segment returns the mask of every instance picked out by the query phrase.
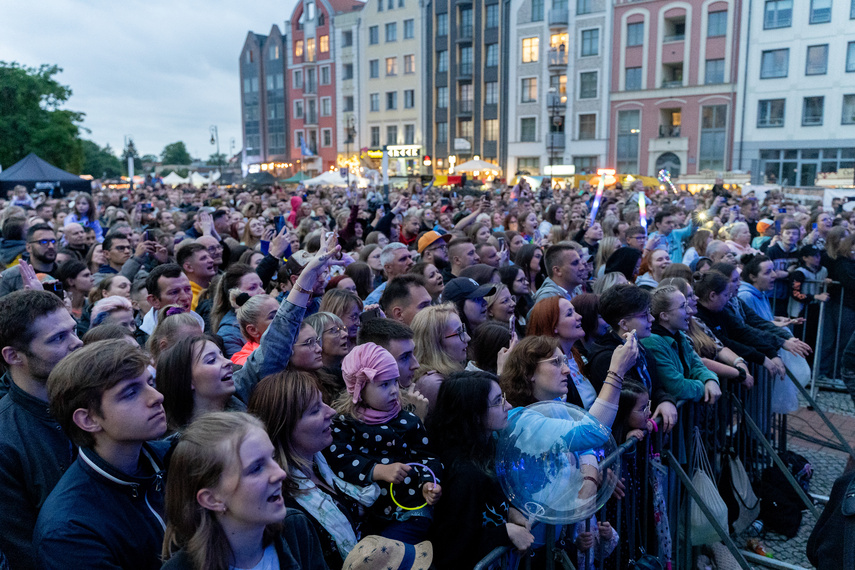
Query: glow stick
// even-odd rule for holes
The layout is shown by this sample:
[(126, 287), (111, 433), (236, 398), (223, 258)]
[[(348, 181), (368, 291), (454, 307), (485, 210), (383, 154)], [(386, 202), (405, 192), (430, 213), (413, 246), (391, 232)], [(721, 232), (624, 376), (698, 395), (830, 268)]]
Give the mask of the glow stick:
[(644, 191), (640, 191), (639, 194), (638, 201), (640, 220), (640, 224), (646, 231), (647, 229), (646, 199)]
[(672, 192), (676, 193), (676, 189), (674, 185), (671, 180), (671, 176), (670, 172), (666, 169), (661, 169), (658, 173), (658, 180), (664, 184), (668, 184)]
[(604, 191), (606, 175), (614, 175), (616, 170), (610, 169), (598, 169), (597, 173), (600, 177), (597, 188), (594, 201), (591, 212), (591, 225), (596, 220), (596, 216), (599, 209), (602, 195)]

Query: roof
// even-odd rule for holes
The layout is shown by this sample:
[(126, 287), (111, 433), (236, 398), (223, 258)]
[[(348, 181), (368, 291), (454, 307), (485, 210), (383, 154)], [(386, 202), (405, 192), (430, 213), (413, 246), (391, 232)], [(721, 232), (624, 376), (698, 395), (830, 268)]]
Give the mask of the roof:
[(33, 153), (30, 153), (24, 158), (0, 173), (0, 180), (13, 181), (27, 181), (31, 182), (48, 181), (67, 181), (80, 182), (82, 179), (78, 176), (63, 170), (50, 164)]
[(367, 3), (356, 0), (327, 0), (337, 14), (361, 10)]

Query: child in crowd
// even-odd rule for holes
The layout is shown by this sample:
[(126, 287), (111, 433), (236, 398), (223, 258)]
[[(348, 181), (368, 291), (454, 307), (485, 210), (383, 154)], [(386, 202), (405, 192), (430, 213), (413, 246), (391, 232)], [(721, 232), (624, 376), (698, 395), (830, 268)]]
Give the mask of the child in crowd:
[(242, 336), (246, 341), (242, 348), (231, 357), (231, 362), (238, 365), (244, 365), (248, 357), (259, 345), (261, 337), (267, 329), (275, 316), (280, 304), (273, 298), (267, 295), (258, 295), (251, 297), (243, 293), (238, 295), (235, 301), (238, 306), (236, 316)]
[(774, 312), (776, 316), (783, 316), (787, 314), (789, 293), (788, 288), (788, 282), (789, 272), (799, 264), (799, 249), (798, 244), (801, 234), (800, 226), (795, 221), (785, 222), (781, 230), (780, 236), (773, 239), (766, 250), (766, 254), (773, 263), (776, 274), (776, 280), (773, 291)]
[[(438, 483), (441, 475), (441, 463), (428, 451), (428, 439), (421, 421), (416, 415), (402, 409), (398, 386), (398, 364), (388, 351), (373, 343), (356, 346), (345, 358), (342, 365), (347, 390), (334, 404), (339, 414), (333, 421), (333, 444), (324, 452), (330, 466), (344, 481), (360, 485), (376, 482), (381, 485), (381, 495), (368, 512), (366, 534), (377, 534), (409, 544), (416, 544), (425, 540), (431, 520), (431, 506), (439, 500), (442, 490)], [(418, 507), (424, 501), (424, 507), (413, 510), (403, 509), (394, 502), (409, 508)], [(412, 462), (427, 466), (434, 475), (427, 468), (413, 467)]]
[(274, 448), (261, 421), (251, 415), (239, 412), (212, 412), (197, 419), (184, 432), (172, 456), (166, 494), (167, 527), (163, 546), (164, 570), (252, 568), (275, 568), (326, 569), (317, 536), (305, 516), (298, 511), (286, 509), (281, 486), (287, 474), (273, 458)]
[(39, 567), (45, 569), (84, 568), (113, 568), (160, 569), (159, 553), (165, 527), (163, 505), (164, 456), (170, 444), (155, 441), (165, 433), (167, 425), (162, 396), (155, 388), (148, 356), (139, 348), (130, 347), (125, 340), (107, 340), (85, 346), (63, 359), (51, 372), (47, 384), (51, 411), (66, 433), (80, 448), (78, 458), (63, 476), (46, 501), (39, 515), (34, 534), (34, 545)]
[(823, 282), (828, 281), (828, 269), (821, 265), (821, 254), (819, 249), (812, 245), (806, 245), (798, 250), (799, 263), (795, 270), (790, 274), (789, 289), (788, 316), (793, 319), (804, 318), (807, 324), (794, 326), (794, 334), (801, 339), (803, 327), (807, 326), (805, 340), (810, 346), (816, 346), (816, 334), (819, 318), (819, 305), (808, 310), (808, 306), (813, 303), (822, 303), (829, 300), (829, 293), (823, 292)]

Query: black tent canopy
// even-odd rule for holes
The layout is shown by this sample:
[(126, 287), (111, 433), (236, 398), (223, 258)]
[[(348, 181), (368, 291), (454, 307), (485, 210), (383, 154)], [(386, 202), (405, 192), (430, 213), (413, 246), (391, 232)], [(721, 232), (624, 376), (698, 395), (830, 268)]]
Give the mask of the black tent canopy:
[(4, 194), (18, 184), (27, 187), (29, 193), (34, 190), (44, 192), (49, 196), (61, 196), (70, 191), (78, 191), (91, 192), (91, 185), (89, 181), (54, 166), (40, 158), (35, 153), (30, 153), (24, 158), (0, 173), (0, 191)]

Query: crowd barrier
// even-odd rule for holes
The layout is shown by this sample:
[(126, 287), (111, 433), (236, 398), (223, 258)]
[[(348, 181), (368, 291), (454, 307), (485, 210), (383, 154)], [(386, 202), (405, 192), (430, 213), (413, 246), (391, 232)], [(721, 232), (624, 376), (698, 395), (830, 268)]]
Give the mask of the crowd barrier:
[[(791, 375), (785, 379), (772, 379), (764, 367), (753, 366), (751, 372), (755, 379), (755, 386), (749, 391), (741, 384), (723, 384), (721, 397), (715, 405), (683, 401), (678, 403), (679, 421), (670, 433), (654, 432), (640, 443), (633, 438), (619, 445), (616, 451), (601, 462), (602, 468), (620, 460), (622, 455), (634, 450), (645, 470), (637, 477), (645, 482), (650, 481), (650, 469), (659, 469), (666, 504), (671, 536), (671, 568), (676, 569), (693, 568), (698, 548), (691, 546), (690, 506), (693, 500), (697, 503), (741, 568), (750, 569), (748, 562), (730, 536), (729, 531), (718, 524), (692, 484), (691, 457), (694, 429), (699, 429), (713, 472), (713, 482), (719, 482), (725, 458), (730, 454), (741, 459), (756, 493), (764, 470), (776, 463), (801, 498), (806, 508), (818, 517), (818, 510), (781, 461), (779, 454), (787, 449), (787, 415), (772, 413), (772, 395), (775, 382), (793, 382), (806, 400), (817, 412), (841, 444), (841, 448), (855, 458), (855, 452), (816, 404), (810, 393)], [(620, 539), (627, 547), (616, 549), (607, 560), (594, 563), (597, 569), (630, 567), (630, 560), (622, 558), (622, 552), (630, 553), (629, 558), (634, 559), (642, 552), (660, 556), (659, 540), (649, 523), (653, 518), (650, 484), (639, 486), (644, 498), (636, 503), (628, 500), (617, 501), (612, 508), (618, 518), (609, 521), (617, 529), (622, 529)], [(531, 558), (523, 556), (521, 561), (509, 547), (496, 549), (479, 562), (474, 570), (529, 568)], [(576, 568), (558, 543), (544, 563), (547, 570), (555, 568)], [(658, 456), (662, 467), (652, 465), (652, 456)], [(623, 525), (623, 520), (641, 522)]]

